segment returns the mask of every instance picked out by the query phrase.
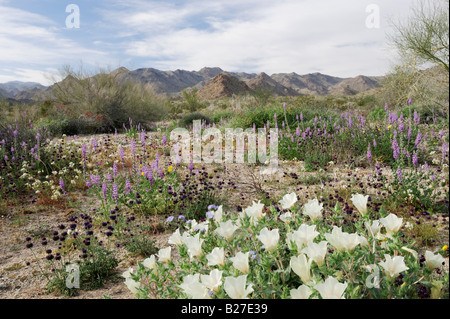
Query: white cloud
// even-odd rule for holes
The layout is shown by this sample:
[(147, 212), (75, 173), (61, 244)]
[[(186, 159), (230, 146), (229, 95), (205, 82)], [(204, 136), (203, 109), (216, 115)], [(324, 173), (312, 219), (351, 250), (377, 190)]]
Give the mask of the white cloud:
[[(155, 67), (165, 69), (198, 69), (204, 66), (218, 66), (231, 71), (243, 71), (275, 73), (282, 72), (292, 72), (305, 73), (318, 71), (339, 76), (354, 76), (359, 74), (378, 75), (387, 71), (389, 56), (385, 50), (385, 35), (388, 15), (401, 13), (400, 8), (407, 8), (411, 0), (391, 1), (378, 1), (381, 15), (381, 27), (377, 29), (368, 29), (365, 23), (367, 16), (366, 7), (371, 2), (358, 0), (314, 0), (286, 0), (282, 1), (220, 1), (204, 6), (204, 2), (188, 1), (179, 6), (150, 2), (135, 1), (130, 3), (119, 2), (127, 7), (123, 16), (115, 12), (115, 18), (123, 32), (131, 32), (135, 36), (122, 40), (127, 55), (148, 59), (148, 63)], [(203, 27), (195, 27), (194, 19)]]

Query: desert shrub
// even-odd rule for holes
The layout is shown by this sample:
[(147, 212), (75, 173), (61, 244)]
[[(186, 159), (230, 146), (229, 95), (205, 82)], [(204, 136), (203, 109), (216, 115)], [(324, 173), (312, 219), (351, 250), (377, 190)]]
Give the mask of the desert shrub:
[(154, 122), (163, 118), (168, 113), (168, 103), (167, 99), (154, 93), (150, 88), (141, 84), (121, 78), (121, 73), (108, 73), (102, 70), (94, 76), (73, 72), (69, 67), (65, 71), (67, 75), (63, 81), (55, 83), (54, 95), (64, 112), (57, 113), (58, 119), (67, 120), (70, 125), (69, 131), (78, 126), (79, 133), (106, 132), (112, 132), (116, 128), (120, 128), (130, 119), (135, 123), (140, 123), (143, 128), (148, 127)]
[(179, 122), (180, 126), (185, 127), (189, 127), (193, 125), (193, 121), (198, 120), (205, 124), (211, 124), (212, 122), (210, 118), (202, 113), (194, 112), (195, 113), (190, 113), (182, 117)]

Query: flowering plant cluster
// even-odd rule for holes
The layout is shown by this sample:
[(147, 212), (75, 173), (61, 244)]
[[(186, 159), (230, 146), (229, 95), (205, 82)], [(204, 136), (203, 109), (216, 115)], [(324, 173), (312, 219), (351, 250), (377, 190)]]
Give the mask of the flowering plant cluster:
[[(123, 274), (127, 287), (139, 298), (231, 298), (235, 299), (250, 298), (298, 298), (302, 299), (317, 298), (327, 299), (356, 298), (417, 298), (426, 295), (435, 298), (443, 297), (444, 285), (448, 285), (448, 274), (443, 275), (438, 271), (445, 259), (440, 255), (427, 250), (423, 256), (411, 249), (401, 236), (405, 223), (396, 214), (380, 211), (378, 219), (371, 219), (367, 206), (368, 195), (354, 194), (351, 201), (360, 214), (359, 220), (350, 225), (327, 222), (323, 206), (317, 199), (311, 199), (299, 209), (296, 194), (291, 192), (278, 201), (283, 210), (277, 211), (274, 206), (267, 207), (259, 201), (246, 208), (238, 215), (225, 213), (222, 206), (211, 205), (204, 221), (188, 220), (170, 236), (167, 247), (160, 249), (158, 253), (138, 263), (136, 271), (132, 267)], [(329, 214), (340, 216), (339, 206)]]

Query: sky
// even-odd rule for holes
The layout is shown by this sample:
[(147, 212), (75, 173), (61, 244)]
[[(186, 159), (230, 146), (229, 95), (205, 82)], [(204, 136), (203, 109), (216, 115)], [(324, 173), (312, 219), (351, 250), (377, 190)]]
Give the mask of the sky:
[(161, 70), (181, 70), (195, 71), (205, 67), (219, 67), (229, 72), (268, 73), (290, 73), (305, 74), (318, 72), (339, 77), (353, 77), (359, 75), (377, 76), (386, 74), (397, 61), (392, 46), (388, 46), (386, 34), (392, 33), (392, 21), (405, 19), (416, 0), (187, 0), (166, 1), (117, 0), (0, 0), (0, 83), (11, 81), (30, 81), (49, 85), (60, 79), (63, 67), (68, 66), (77, 71), (82, 69), (94, 73), (101, 69), (113, 70), (122, 66), (132, 70), (140, 68), (155, 68)]

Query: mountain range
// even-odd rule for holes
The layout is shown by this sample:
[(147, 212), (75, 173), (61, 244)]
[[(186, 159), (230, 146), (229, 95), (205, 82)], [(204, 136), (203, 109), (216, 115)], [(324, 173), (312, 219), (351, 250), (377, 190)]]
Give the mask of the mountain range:
[[(380, 86), (381, 77), (367, 76), (361, 75), (349, 78), (343, 78), (317, 73), (313, 73), (302, 75), (295, 73), (279, 73), (270, 75), (263, 73), (228, 72), (216, 67), (205, 67), (197, 71), (176, 70), (172, 71), (163, 71), (152, 68), (141, 68), (131, 71), (124, 67), (120, 67), (110, 73), (116, 75), (119, 80), (130, 80), (142, 83), (150, 87), (157, 93), (173, 97), (179, 96), (183, 90), (196, 88), (200, 97), (207, 99), (212, 99), (254, 91), (258, 89), (269, 90), (275, 95), (285, 96), (304, 95), (325, 95), (329, 94), (340, 95), (351, 95), (366, 91)], [(18, 101), (26, 101), (45, 98), (52, 89), (52, 86), (46, 87), (38, 83), (14, 81), (0, 84), (0, 94), (5, 98)]]

